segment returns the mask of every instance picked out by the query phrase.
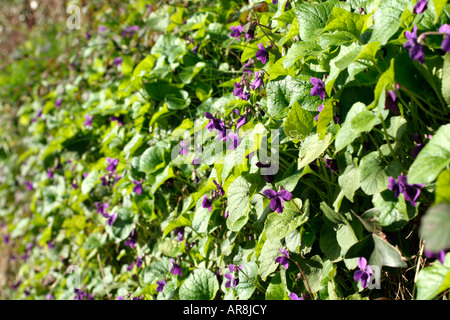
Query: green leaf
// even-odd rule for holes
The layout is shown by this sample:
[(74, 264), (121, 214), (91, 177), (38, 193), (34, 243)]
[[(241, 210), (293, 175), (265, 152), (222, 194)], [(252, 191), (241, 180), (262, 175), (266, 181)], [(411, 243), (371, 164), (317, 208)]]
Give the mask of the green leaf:
[(99, 174), (98, 170), (92, 170), (88, 175), (82, 182), (81, 185), (81, 190), (82, 194), (87, 195), (92, 189), (95, 185), (99, 179)]
[(285, 134), (293, 139), (300, 140), (305, 139), (311, 132), (314, 125), (313, 120), (313, 115), (308, 111), (301, 108), (297, 101), (296, 101), (291, 108), (287, 117), (284, 124), (284, 130)]
[(392, 36), (396, 34), (401, 24), (401, 17), (404, 11), (406, 4), (407, 0), (384, 0), (386, 1), (381, 1), (380, 5), (373, 15), (373, 32), (369, 42), (379, 41), (381, 45), (385, 45), (389, 41)]
[(171, 34), (162, 34), (158, 39), (151, 49), (151, 54), (160, 54), (167, 57), (169, 63), (174, 63), (185, 51), (185, 41), (175, 35)]
[(114, 239), (116, 243), (118, 243), (126, 239), (130, 235), (132, 231), (135, 227), (133, 213), (129, 208), (118, 207), (116, 206), (111, 210), (111, 214), (116, 213), (117, 215), (112, 227), (107, 224), (105, 225), (105, 229), (110, 236)]
[(450, 203), (450, 169), (443, 170), (437, 179), (436, 192), (435, 203), (437, 204), (445, 202)]
[(163, 280), (166, 275), (170, 273), (171, 265), (172, 265), (170, 261), (167, 257), (162, 257), (162, 258), (151, 263), (150, 266), (146, 267), (140, 272), (139, 276), (139, 280), (142, 285), (148, 284), (152, 284), (158, 280)]
[(374, 250), (369, 259), (369, 265), (375, 265), (380, 267), (385, 266), (396, 268), (402, 268), (407, 267), (407, 264), (404, 262), (405, 258), (403, 258), (399, 250), (386, 241), (381, 238), (376, 234), (372, 234), (374, 242)]
[(375, 152), (370, 153), (362, 158), (358, 170), (359, 174), (359, 178), (361, 182), (361, 187), (364, 192), (369, 195), (373, 195), (377, 193), (381, 192), (387, 189), (389, 176), (397, 177), (402, 171), (402, 166), (398, 159), (394, 160), (387, 168), (383, 161), (382, 161), (378, 152), (374, 151)]
[[(358, 173), (358, 167), (355, 160), (351, 156), (349, 153), (345, 153), (344, 155), (338, 158), (338, 165), (341, 173), (338, 178), (339, 185), (344, 193), (345, 197), (349, 200), (353, 202), (353, 198), (355, 193), (359, 188), (361, 184)], [(345, 166), (345, 169), (341, 169)]]
[(258, 258), (259, 266), (258, 273), (265, 282), (267, 276), (276, 270), (279, 265), (278, 263), (275, 263), (275, 259), (281, 254), (279, 250), (282, 246), (281, 241), (279, 240), (267, 238), (262, 247), (261, 252)]
[(296, 5), (295, 12), (299, 26), (299, 34), (302, 40), (306, 41), (311, 40), (315, 40), (322, 30), (326, 25), (328, 18), (332, 11), (334, 7), (338, 1), (331, 0), (321, 3), (317, 3), (311, 4), (307, 3), (303, 3)]
[(216, 294), (219, 289), (219, 284), (216, 275), (212, 271), (205, 269), (195, 269), (181, 285), (179, 290), (180, 300), (213, 300)]
[(432, 13), (434, 17), (434, 21), (433, 22), (434, 24), (438, 23), (440, 17), (444, 10), (444, 8), (448, 1), (446, 0), (430, 0), (427, 5), (428, 10)]
[(93, 233), (84, 241), (83, 246), (86, 250), (90, 250), (103, 246), (106, 242), (106, 238), (107, 238), (106, 234)]
[[(320, 53), (322, 49), (315, 42), (309, 41), (301, 41), (297, 42), (294, 42), (292, 46), (289, 49), (283, 61), (283, 67), (288, 68), (292, 67), (297, 60), (307, 57), (312, 56), (316, 56)], [(272, 78), (272, 74), (270, 73), (270, 74)]]
[(447, 254), (444, 261), (443, 265), (438, 261), (435, 262), (433, 266), (429, 266), (419, 271), (416, 285), (417, 289), (417, 293), (416, 300), (430, 300), (434, 298), (442, 292), (450, 288), (450, 254)]
[(372, 14), (360, 15), (362, 14), (352, 13), (342, 8), (334, 7), (332, 11), (327, 24), (321, 33), (328, 31), (345, 31), (351, 33), (355, 39), (359, 41), (361, 35), (368, 27), (368, 21)]
[(311, 96), (310, 92), (313, 86), (310, 84), (309, 79), (304, 77), (294, 78), (290, 76), (285, 77), (274, 81), (270, 81), (267, 85), (266, 89), (267, 97), (267, 111), (270, 116), (276, 119), (281, 119), (287, 116), (289, 112), (289, 107), (293, 106), (296, 101), (298, 102), (301, 107), (307, 110), (317, 110), (317, 104), (320, 100), (320, 98)]
[(435, 180), (443, 169), (450, 164), (450, 124), (447, 124), (440, 127), (430, 140), (420, 152), (409, 169), (408, 176), (408, 184), (427, 184)]
[(250, 210), (250, 200), (260, 179), (259, 174), (254, 175), (246, 175), (240, 176), (233, 181), (230, 185), (228, 189), (227, 195), (228, 199), (228, 209), (229, 215), (226, 223), (228, 228), (232, 231), (238, 231), (244, 226), (248, 219), (248, 214)]
[[(408, 207), (402, 193), (396, 200), (394, 193), (389, 190), (383, 191), (385, 192), (378, 193), (373, 196), (372, 201), (374, 207), (380, 210), (380, 215), (377, 219), (380, 224), (383, 228), (383, 230), (389, 231), (393, 231), (398, 230), (405, 226), (410, 219), (414, 216), (414, 209)], [(410, 212), (411, 218), (409, 215)]]
[(351, 125), (354, 133), (358, 136), (363, 132), (369, 132), (377, 125), (381, 123), (381, 120), (371, 111), (367, 110), (363, 110), (354, 116), (351, 120)]
[(265, 299), (268, 300), (283, 300), (284, 298), (287, 294), (286, 290), (286, 286), (283, 282), (281, 278), (280, 273), (276, 273), (271, 279), (266, 291)]
[(165, 101), (169, 110), (181, 110), (186, 108), (190, 105), (191, 101), (191, 100), (187, 91), (181, 90), (180, 90), (173, 93), (171, 93), (167, 94), (164, 98), (164, 102)]
[(235, 289), (240, 301), (241, 300), (248, 300), (252, 295), (256, 288), (255, 285), (257, 282), (258, 270), (258, 266), (256, 262), (248, 262), (240, 268), (238, 272), (238, 276), (239, 282)]
[(297, 205), (298, 209), (302, 207), (302, 203), (300, 199), (292, 199), (288, 202), (284, 202), (285, 206), (282, 213), (273, 212), (269, 214), (265, 223), (266, 235), (268, 238), (275, 239), (279, 240), (285, 237), (293, 231), (299, 226), (305, 223), (308, 219), (308, 214), (301, 214), (295, 206), (290, 202), (294, 201)]
[(321, 250), (330, 261), (337, 262), (342, 260), (341, 253), (341, 248), (337, 240), (337, 234), (335, 230), (330, 224), (324, 223), (321, 228), (320, 232), (319, 241), (319, 246)]
[(323, 153), (325, 152), (329, 145), (332, 137), (331, 133), (326, 135), (324, 140), (319, 140), (319, 135), (315, 134), (308, 137), (304, 140), (300, 148), (299, 154), (298, 169), (299, 170), (303, 168), (316, 159)]
[(157, 171), (165, 166), (164, 154), (165, 150), (163, 147), (156, 145), (147, 149), (141, 156), (139, 162), (139, 170), (147, 174), (151, 174)]
[(421, 224), (419, 228), (419, 233), (422, 237), (425, 242), (425, 249), (436, 253), (446, 249), (446, 248), (450, 247), (450, 203), (442, 203), (432, 207), (427, 210), (426, 214), (422, 217)]
[(346, 117), (339, 132), (337, 133), (335, 142), (336, 152), (340, 151), (354, 140), (359, 137), (359, 133), (355, 132), (351, 124), (352, 119), (358, 114), (363, 111), (366, 110), (366, 106), (362, 102), (358, 102), (353, 104)]

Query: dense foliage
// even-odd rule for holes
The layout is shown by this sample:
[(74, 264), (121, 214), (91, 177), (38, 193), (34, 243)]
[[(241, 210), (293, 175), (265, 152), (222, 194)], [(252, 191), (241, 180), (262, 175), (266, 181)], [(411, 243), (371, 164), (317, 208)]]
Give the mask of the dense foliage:
[[(253, 1), (159, 1), (129, 0), (118, 6), (84, 4), (80, 29), (48, 31), (22, 47), (23, 57), (4, 68), (0, 75), (2, 107), (0, 157), (0, 210), (3, 256), (7, 255), (10, 271), (3, 299), (322, 299), (448, 299), (450, 284), (450, 173), (450, 6), (446, 0)], [(43, 38), (57, 35), (42, 49)]]

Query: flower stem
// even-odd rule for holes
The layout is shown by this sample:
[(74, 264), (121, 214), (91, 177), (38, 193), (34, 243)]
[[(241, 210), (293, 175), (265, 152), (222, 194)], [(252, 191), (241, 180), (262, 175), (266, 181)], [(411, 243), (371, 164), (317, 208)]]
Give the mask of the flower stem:
[(296, 264), (299, 269), (303, 279), (306, 286), (306, 288), (310, 296), (311, 300), (314, 300), (314, 295), (312, 293), (311, 289), (309, 285), (309, 283), (303, 271), (303, 270), (300, 265), (297, 261), (292, 259), (293, 258), (288, 258)]

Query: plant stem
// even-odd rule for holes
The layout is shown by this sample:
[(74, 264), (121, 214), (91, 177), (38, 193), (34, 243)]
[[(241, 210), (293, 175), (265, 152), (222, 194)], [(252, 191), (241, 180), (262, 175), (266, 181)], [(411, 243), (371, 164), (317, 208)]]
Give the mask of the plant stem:
[(251, 279), (250, 278), (239, 266), (234, 266), (241, 272), (242, 272), (247, 279), (259, 290), (263, 293), (266, 293), (266, 290), (258, 284), (257, 284)]
[(306, 288), (310, 296), (311, 300), (314, 300), (314, 295), (312, 293), (311, 289), (309, 285), (309, 283), (303, 271), (303, 270), (300, 265), (297, 261), (290, 258), (288, 258), (296, 264), (299, 269), (303, 279), (306, 286)]

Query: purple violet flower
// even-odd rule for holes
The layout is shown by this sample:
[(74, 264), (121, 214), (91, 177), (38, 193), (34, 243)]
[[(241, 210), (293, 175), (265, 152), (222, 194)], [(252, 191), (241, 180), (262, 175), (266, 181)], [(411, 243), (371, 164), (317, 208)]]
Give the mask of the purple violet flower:
[(181, 148), (179, 152), (181, 155), (185, 155), (187, 156), (189, 152), (189, 149), (185, 141), (183, 140), (181, 140), (180, 143), (179, 143), (182, 148)]
[(164, 280), (160, 281), (158, 281), (156, 282), (157, 286), (156, 291), (158, 292), (162, 292), (164, 287), (166, 286), (166, 281)]
[(60, 108), (62, 104), (62, 100), (63, 99), (60, 98), (56, 99), (55, 103), (55, 107)]
[(313, 96), (320, 96), (320, 97), (323, 101), (325, 98), (326, 93), (325, 90), (325, 86), (322, 80), (311, 76), (310, 81), (312, 85), (313, 83), (313, 87), (310, 93)]
[(95, 202), (95, 205), (97, 209), (97, 213), (99, 213), (103, 215), (105, 217), (109, 217), (109, 216), (106, 211), (109, 206), (109, 204), (107, 203), (103, 203)]
[(196, 54), (198, 53), (199, 45), (197, 45), (199, 44), (195, 45), (191, 51)]
[(139, 195), (141, 195), (143, 190), (142, 184), (141, 182), (136, 180), (132, 180), (132, 183), (135, 184), (135, 185), (132, 190), (134, 192), (138, 194)]
[(385, 100), (385, 109), (388, 110), (392, 111), (394, 115), (398, 115), (399, 113), (399, 111), (397, 97), (394, 91), (393, 90), (389, 90)]
[(354, 280), (357, 282), (361, 281), (362, 288), (366, 288), (368, 284), (368, 281), (371, 275), (375, 274), (374, 273), (371, 268), (369, 264), (368, 266), (367, 260), (363, 257), (359, 257), (357, 264), (360, 269), (361, 270), (357, 270), (354, 274)]
[(123, 61), (123, 58), (121, 57), (116, 57), (113, 61), (114, 65), (117, 66), (121, 65)]
[(283, 201), (287, 201), (291, 200), (292, 196), (292, 195), (289, 191), (285, 190), (281, 190), (277, 192), (271, 189), (268, 189), (264, 190), (263, 194), (270, 199), (271, 199), (270, 203), (270, 207), (272, 211), (277, 211), (275, 212), (282, 213), (283, 211)]
[(136, 26), (132, 26), (125, 28), (122, 32), (122, 36), (127, 37), (131, 37), (139, 30), (139, 26), (135, 25)]
[(448, 52), (450, 52), (450, 25), (448, 24), (444, 24), (446, 25), (442, 25), (439, 29), (439, 32), (444, 33), (446, 33), (446, 35), (441, 45), (443, 51)]
[(425, 250), (424, 253), (427, 258), (433, 258), (438, 259), (441, 264), (444, 264), (445, 254), (446, 256), (446, 250), (442, 250), (438, 252), (434, 252), (427, 250)]
[(184, 232), (185, 232), (184, 227), (178, 227), (174, 229), (174, 235), (178, 236), (177, 237), (177, 241), (181, 242), (182, 240), (183, 242)]
[(238, 134), (237, 134), (233, 132), (229, 133), (227, 137), (227, 141), (229, 141), (228, 148), (228, 150), (234, 150), (239, 146), (240, 142), (240, 140)]
[(251, 88), (252, 90), (256, 90), (258, 88), (262, 85), (263, 85), (264, 72), (256, 71), (255, 74), (255, 79), (253, 83), (251, 84)]
[(279, 249), (279, 250), (282, 255), (276, 258), (275, 261), (275, 262), (280, 264), (281, 265), (286, 269), (288, 269), (289, 265), (289, 252), (285, 249)]
[(110, 226), (112, 226), (114, 223), (117, 217), (117, 213), (113, 213), (113, 214), (109, 216), (106, 223)]
[(53, 179), (54, 177), (54, 173), (51, 168), (48, 168), (47, 170), (47, 174), (48, 178)]
[(263, 65), (266, 64), (269, 54), (270, 46), (267, 48), (265, 48), (263, 44), (259, 43), (258, 46), (259, 50), (257, 51), (255, 56), (257, 60), (260, 60)]
[(409, 51), (409, 55), (411, 59), (416, 60), (423, 64), (425, 59), (424, 46), (423, 46), (418, 43), (417, 30), (417, 26), (416, 24), (413, 28), (412, 32), (408, 31), (405, 31), (405, 36), (408, 40), (404, 43), (403, 47)]
[(231, 273), (225, 273), (224, 277), (229, 281), (226, 281), (225, 286), (227, 288), (235, 287), (238, 285), (239, 281), (235, 276), (234, 271), (235, 273), (235, 265), (232, 264), (228, 265), (228, 268), (230, 272)]
[(326, 168), (328, 168), (330, 169), (332, 173), (334, 173), (338, 171), (337, 162), (336, 160), (335, 160), (324, 158), (324, 162), (326, 163)]
[(418, 0), (413, 9), (413, 13), (418, 14), (422, 13), (427, 7), (428, 0)]
[(246, 72), (248, 76), (250, 76), (252, 71), (251, 68), (252, 68), (254, 63), (254, 59), (252, 59), (250, 58), (243, 67), (243, 71), (245, 74)]
[(291, 300), (304, 300), (303, 297), (298, 297), (298, 295), (292, 292), (289, 294), (290, 301)]
[(117, 158), (111, 159), (113, 158), (107, 157), (106, 159), (109, 165), (108, 166), (106, 169), (106, 171), (108, 171), (114, 173), (119, 162), (119, 159)]
[(128, 266), (126, 270), (129, 271), (133, 270), (135, 264), (134, 260), (133, 262), (131, 262), (129, 266)]
[(122, 115), (119, 115), (119, 117), (113, 116), (110, 117), (110, 121), (112, 122), (117, 121), (118, 125), (122, 126), (123, 127), (125, 125), (124, 122), (125, 115), (124, 114), (120, 114)]
[(85, 126), (88, 127), (92, 127), (93, 116), (87, 115), (84, 116), (86, 120), (84, 123)]
[(46, 295), (46, 300), (54, 300), (54, 296), (49, 293)]
[(216, 181), (214, 179), (213, 182), (216, 186), (219, 194), (220, 196), (224, 196), (225, 194), (223, 187)]
[(170, 260), (172, 264), (170, 271), (173, 275), (177, 275), (177, 274), (181, 276), (183, 276), (182, 271), (182, 269), (180, 265), (176, 264), (173, 258), (170, 259)]
[(137, 233), (135, 228), (134, 228), (131, 233), (130, 235), (125, 242), (125, 246), (129, 246), (132, 250), (136, 245), (137, 243)]
[(24, 183), (26, 186), (28, 191), (32, 191), (33, 190), (33, 186), (31, 182), (27, 181), (24, 182)]
[(237, 120), (236, 125), (236, 129), (238, 129), (247, 123), (247, 119), (243, 116), (241, 115), (239, 110), (238, 109), (234, 109), (234, 112), (238, 114), (240, 118)]
[(98, 32), (102, 33), (103, 32), (107, 31), (108, 29), (108, 27), (104, 26), (99, 26), (98, 28)]
[(394, 196), (398, 199), (399, 193), (403, 193), (406, 201), (410, 201), (411, 205), (416, 206), (416, 202), (421, 192), (419, 188), (422, 188), (426, 185), (420, 184), (415, 184), (411, 185), (407, 183), (407, 176), (401, 175), (397, 177), (398, 183), (393, 177), (389, 177), (388, 181), (389, 181), (388, 189), (394, 192)]
[(240, 25), (236, 27), (235, 26), (231, 26), (230, 29), (231, 31), (230, 36), (232, 37), (239, 38), (241, 36), (242, 30), (243, 27)]
[(210, 213), (212, 209), (213, 200), (209, 200), (206, 194), (205, 196), (204, 194), (204, 198), (202, 202), (202, 207), (209, 210)]

